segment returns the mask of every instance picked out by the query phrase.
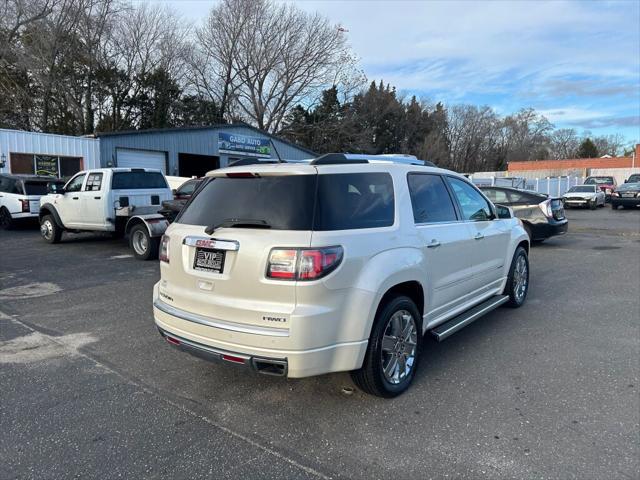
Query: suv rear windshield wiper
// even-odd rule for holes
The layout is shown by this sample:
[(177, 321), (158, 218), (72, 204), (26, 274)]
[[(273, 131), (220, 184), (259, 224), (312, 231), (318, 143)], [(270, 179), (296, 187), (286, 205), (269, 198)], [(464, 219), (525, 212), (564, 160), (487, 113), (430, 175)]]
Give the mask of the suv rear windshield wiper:
[(205, 233), (209, 234), (213, 234), (215, 230), (225, 227), (263, 228), (268, 229), (272, 226), (263, 220), (252, 219), (228, 218), (216, 225), (210, 226), (205, 229)]

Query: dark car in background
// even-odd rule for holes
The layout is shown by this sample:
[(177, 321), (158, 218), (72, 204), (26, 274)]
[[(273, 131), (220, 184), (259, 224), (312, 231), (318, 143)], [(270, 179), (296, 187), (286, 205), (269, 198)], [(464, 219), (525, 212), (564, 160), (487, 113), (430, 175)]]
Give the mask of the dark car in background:
[(173, 191), (174, 199), (172, 200), (162, 202), (162, 208), (159, 213), (165, 216), (169, 222), (173, 222), (178, 214), (186, 204), (203, 181), (203, 178), (194, 178), (185, 182), (179, 187)]
[(612, 193), (611, 204), (612, 209), (615, 210), (621, 206), (624, 208), (632, 208), (640, 206), (640, 177), (637, 183), (626, 183), (621, 185)]
[(627, 179), (626, 179), (624, 183), (640, 183), (640, 173), (634, 173)]
[(488, 187), (480, 187), (484, 194), (495, 204), (511, 207), (516, 217), (521, 220), (531, 240), (535, 242), (540, 242), (550, 237), (565, 234), (568, 230), (568, 221), (565, 217), (562, 201), (558, 198), (550, 198), (542, 194), (506, 187)]
[(584, 182), (584, 185), (595, 185), (602, 190), (605, 194), (605, 201), (609, 201), (611, 197), (611, 193), (615, 190), (617, 184), (615, 178), (612, 176), (588, 176)]

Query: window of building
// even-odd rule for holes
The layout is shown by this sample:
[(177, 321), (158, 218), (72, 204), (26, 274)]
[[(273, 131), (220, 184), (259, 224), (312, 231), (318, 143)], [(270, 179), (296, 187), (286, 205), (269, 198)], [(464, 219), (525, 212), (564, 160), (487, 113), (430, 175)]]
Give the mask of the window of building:
[(82, 169), (82, 157), (73, 157), (54, 155), (36, 154), (18, 153), (10, 152), (10, 158), (11, 172), (18, 174), (27, 174), (48, 175), (60, 178), (69, 178)]

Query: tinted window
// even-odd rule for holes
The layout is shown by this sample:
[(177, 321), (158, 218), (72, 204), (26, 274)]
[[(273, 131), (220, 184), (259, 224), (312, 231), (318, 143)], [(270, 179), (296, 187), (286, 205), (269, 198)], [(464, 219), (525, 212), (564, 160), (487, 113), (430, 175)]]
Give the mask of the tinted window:
[(537, 204), (546, 199), (546, 197), (539, 195), (526, 192), (521, 192), (513, 190), (508, 190), (507, 194), (509, 198), (512, 203)]
[(68, 192), (76, 192), (80, 191), (86, 174), (82, 174), (75, 177), (71, 180), (69, 182), (67, 185), (65, 190)]
[(165, 178), (160, 172), (155, 172), (133, 171), (131, 172), (114, 172), (112, 182), (112, 189), (116, 190), (123, 189), (149, 189), (168, 188)]
[(25, 182), (24, 185), (26, 195), (43, 195), (47, 194), (47, 183), (43, 182)]
[(447, 177), (450, 183), (461, 207), (464, 220), (482, 221), (491, 219), (493, 215), (488, 203), (478, 191), (471, 185), (465, 181), (451, 177)]
[(103, 176), (103, 173), (93, 173), (89, 175), (85, 189), (85, 191), (98, 191), (101, 189), (101, 185)]
[(285, 230), (311, 230), (317, 175), (297, 175), (295, 176), (273, 176), (240, 178), (216, 177), (209, 180), (197, 193), (176, 221), (185, 224), (209, 226), (220, 224), (231, 218), (246, 220), (261, 220), (267, 222), (272, 229)]
[(595, 192), (597, 187), (593, 186), (585, 185), (587, 186), (577, 186), (571, 187), (568, 191), (568, 193), (575, 192), (580, 192), (584, 193)]
[(343, 174), (324, 174), (318, 176), (318, 196), (315, 217), (314, 230), (334, 230), (372, 228), (390, 226), (394, 223), (394, 198), (392, 178), (388, 173), (371, 173)]
[(8, 177), (0, 177), (0, 191), (6, 193), (20, 194), (21, 193), (18, 188), (17, 182), (13, 179)]
[(198, 183), (199, 182), (193, 181), (191, 181), (184, 184), (177, 190), (177, 194), (181, 196), (187, 196), (192, 195)]
[(492, 202), (500, 204), (501, 203), (508, 203), (509, 200), (505, 191), (496, 189), (484, 189), (483, 187), (482, 191)]
[(457, 220), (455, 209), (443, 179), (438, 175), (416, 174), (409, 174), (408, 178), (408, 182), (412, 205), (414, 218), (415, 223), (427, 223), (453, 221)]

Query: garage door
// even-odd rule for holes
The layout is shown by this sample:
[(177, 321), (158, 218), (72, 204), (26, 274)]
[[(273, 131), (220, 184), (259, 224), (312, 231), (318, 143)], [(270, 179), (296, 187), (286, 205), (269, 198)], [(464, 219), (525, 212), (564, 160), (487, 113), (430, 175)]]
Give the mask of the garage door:
[(163, 152), (139, 150), (127, 149), (117, 149), (117, 166), (125, 168), (149, 168), (158, 169), (166, 174), (166, 154)]

